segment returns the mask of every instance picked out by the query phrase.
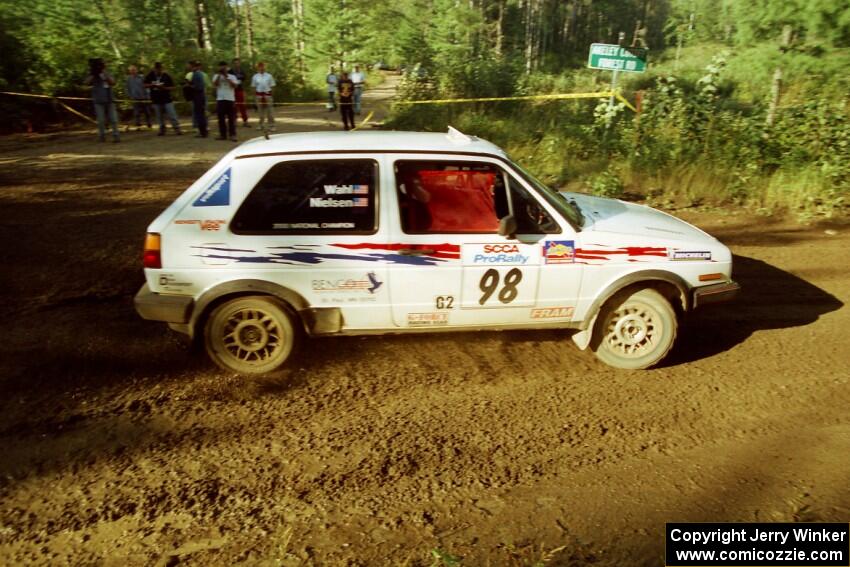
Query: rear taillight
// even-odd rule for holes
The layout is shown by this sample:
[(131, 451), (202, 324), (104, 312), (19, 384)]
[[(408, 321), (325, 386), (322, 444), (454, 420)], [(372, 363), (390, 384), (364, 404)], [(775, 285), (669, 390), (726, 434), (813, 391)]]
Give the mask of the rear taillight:
[(160, 269), (162, 267), (161, 258), (161, 238), (159, 234), (155, 233), (147, 233), (145, 239), (143, 257), (143, 264), (144, 268)]

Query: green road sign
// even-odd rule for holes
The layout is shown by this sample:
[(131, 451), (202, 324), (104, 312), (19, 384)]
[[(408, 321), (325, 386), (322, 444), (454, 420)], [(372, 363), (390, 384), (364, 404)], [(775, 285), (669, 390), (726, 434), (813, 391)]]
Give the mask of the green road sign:
[(624, 71), (629, 72), (644, 72), (646, 68), (646, 62), (648, 50), (646, 48), (628, 47), (621, 47), (617, 45), (595, 43), (591, 44), (588, 61), (588, 67), (596, 69)]

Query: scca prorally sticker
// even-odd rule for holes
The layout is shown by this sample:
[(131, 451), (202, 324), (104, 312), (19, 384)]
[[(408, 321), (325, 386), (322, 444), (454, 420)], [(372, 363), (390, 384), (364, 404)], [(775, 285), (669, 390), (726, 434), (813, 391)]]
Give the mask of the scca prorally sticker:
[(531, 310), (531, 318), (534, 319), (569, 318), (573, 317), (574, 307), (548, 307), (546, 308), (536, 308)]
[(669, 259), (675, 261), (711, 261), (712, 256), (710, 251), (697, 251), (675, 250), (671, 250), (669, 253)]
[(433, 312), (429, 313), (408, 313), (407, 318), (408, 327), (421, 327), (444, 326), (448, 325), (449, 315), (447, 312)]
[(198, 198), (192, 205), (196, 207), (207, 206), (228, 206), (230, 202), (231, 169), (229, 167), (225, 172), (220, 175)]
[(567, 241), (546, 241), (544, 245), (544, 256), (546, 264), (554, 264), (573, 263), (575, 258), (575, 245), (573, 240)]
[(539, 263), (539, 247), (532, 245), (508, 243), (496, 243), (492, 244), (463, 244), (462, 249), (463, 265), (495, 266), (500, 265), (533, 265)]

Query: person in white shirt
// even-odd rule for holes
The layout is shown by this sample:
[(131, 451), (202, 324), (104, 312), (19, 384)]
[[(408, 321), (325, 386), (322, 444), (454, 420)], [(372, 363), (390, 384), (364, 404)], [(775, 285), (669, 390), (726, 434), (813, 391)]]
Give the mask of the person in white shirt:
[(227, 140), (228, 136), (231, 141), (238, 141), (236, 133), (236, 123), (235, 90), (239, 82), (236, 76), (229, 71), (227, 62), (221, 61), (219, 64), (219, 70), (212, 79), (213, 86), (216, 90), (216, 105), (220, 135), (216, 140)]
[(252, 78), (251, 85), (255, 92), (255, 97), (259, 118), (259, 122), (258, 129), (263, 129), (264, 125), (264, 120), (267, 120), (269, 129), (274, 131), (274, 119), (272, 90), (276, 83), (274, 77), (265, 71), (265, 63), (260, 61), (257, 65), (257, 71)]
[(327, 106), (329, 111), (332, 112), (336, 109), (336, 97), (338, 78), (332, 65), (328, 74), (326, 77), (328, 100)]
[(366, 74), (360, 71), (359, 65), (354, 65), (354, 71), (349, 75), (354, 84), (354, 111), (357, 115), (361, 113), (361, 99), (364, 88), (365, 88)]

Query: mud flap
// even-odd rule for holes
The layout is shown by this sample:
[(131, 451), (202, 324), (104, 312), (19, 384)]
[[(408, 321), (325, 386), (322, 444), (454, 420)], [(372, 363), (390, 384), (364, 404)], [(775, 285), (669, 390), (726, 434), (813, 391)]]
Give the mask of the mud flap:
[(573, 334), (571, 338), (576, 345), (580, 350), (585, 350), (588, 346), (591, 340), (596, 320), (598, 315), (595, 315), (585, 330)]

